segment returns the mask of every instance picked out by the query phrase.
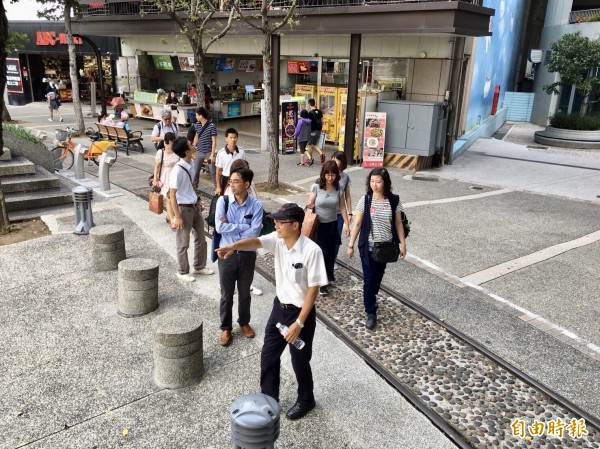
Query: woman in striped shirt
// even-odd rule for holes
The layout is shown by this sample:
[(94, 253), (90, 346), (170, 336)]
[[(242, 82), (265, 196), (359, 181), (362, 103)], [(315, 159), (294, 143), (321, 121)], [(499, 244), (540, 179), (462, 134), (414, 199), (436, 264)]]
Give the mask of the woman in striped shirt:
[(377, 311), (376, 296), (379, 290), (387, 264), (376, 262), (372, 257), (372, 251), (375, 242), (395, 241), (399, 242), (401, 259), (406, 256), (406, 244), (401, 214), (403, 209), (399, 196), (392, 193), (391, 181), (389, 173), (385, 168), (372, 169), (368, 176), (366, 184), (367, 192), (359, 201), (354, 216), (354, 224), (348, 245), (347, 255), (352, 258), (356, 240), (360, 232), (359, 243), (359, 250), (364, 274), (363, 299), (367, 317), (365, 325), (366, 329), (374, 329), (377, 321)]

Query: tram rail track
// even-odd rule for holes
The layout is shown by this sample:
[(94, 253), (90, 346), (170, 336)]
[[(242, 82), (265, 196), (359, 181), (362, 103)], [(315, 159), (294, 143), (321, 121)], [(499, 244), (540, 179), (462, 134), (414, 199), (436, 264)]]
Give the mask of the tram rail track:
[[(600, 420), (465, 334), (434, 316), (431, 312), (383, 284), (379, 293), (380, 315), (378, 328), (373, 332), (366, 330), (362, 324), (362, 272), (338, 260), (338, 281), (330, 291), (330, 297), (319, 297), (318, 319), (442, 431), (460, 448), (514, 448), (529, 447), (552, 448), (585, 448), (600, 449)], [(548, 432), (532, 436), (527, 433), (528, 428), (538, 422), (548, 429), (551, 423), (556, 424), (564, 422), (562, 438)], [(272, 258), (262, 257), (257, 260), (256, 271), (271, 282), (275, 283)], [(580, 438), (571, 437), (567, 427), (574, 423), (579, 425), (583, 419), (588, 433)], [(525, 433), (523, 437), (514, 434), (520, 430), (521, 421), (524, 425)], [(151, 174), (147, 170), (121, 162), (121, 164)], [(146, 196), (124, 187), (128, 191), (146, 200)], [(202, 192), (203, 197), (210, 199), (208, 192)]]

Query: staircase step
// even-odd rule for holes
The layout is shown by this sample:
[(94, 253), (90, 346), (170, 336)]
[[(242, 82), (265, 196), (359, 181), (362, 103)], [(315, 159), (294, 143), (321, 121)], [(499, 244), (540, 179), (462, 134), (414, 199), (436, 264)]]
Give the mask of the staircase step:
[(33, 191), (49, 189), (56, 189), (60, 188), (60, 179), (54, 174), (49, 172), (40, 166), (37, 166), (35, 174), (17, 175), (3, 177), (1, 181), (2, 188), (5, 193), (13, 193)]
[(16, 156), (18, 157), (14, 157), (9, 161), (0, 161), (0, 177), (8, 176), (26, 174), (35, 174), (35, 165), (27, 159), (21, 156)]
[(66, 204), (72, 204), (72, 193), (69, 189), (63, 188), (58, 189), (48, 189), (39, 191), (19, 193), (12, 193), (4, 195), (8, 212), (59, 205)]

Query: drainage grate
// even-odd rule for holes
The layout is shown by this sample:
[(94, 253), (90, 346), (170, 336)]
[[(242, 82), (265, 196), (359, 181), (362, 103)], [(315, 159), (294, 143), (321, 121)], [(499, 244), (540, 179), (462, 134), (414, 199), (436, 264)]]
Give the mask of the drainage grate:
[(480, 186), (470, 186), (469, 189), (471, 190), (475, 190), (479, 191), (484, 189), (484, 187)]

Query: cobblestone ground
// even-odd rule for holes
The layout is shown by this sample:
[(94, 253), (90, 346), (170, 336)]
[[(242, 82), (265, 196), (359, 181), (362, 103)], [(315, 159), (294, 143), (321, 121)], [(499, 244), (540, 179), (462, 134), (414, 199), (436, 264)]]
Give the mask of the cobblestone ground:
[[(362, 304), (362, 279), (346, 268), (342, 267), (335, 273), (337, 279), (328, 296), (318, 298), (318, 311), (368, 355), (403, 384), (430, 409), (440, 416), (476, 448), (542, 448), (546, 449), (573, 448), (600, 449), (600, 432), (589, 425), (585, 426), (585, 432), (577, 437), (582, 430), (582, 422), (539, 390), (530, 386), (434, 322), (386, 295), (378, 294), (378, 325), (374, 331), (367, 330), (364, 325), (365, 316)], [(274, 274), (273, 259), (270, 254), (257, 259), (257, 267), (268, 276)], [(514, 436), (522, 429), (523, 437)]]

